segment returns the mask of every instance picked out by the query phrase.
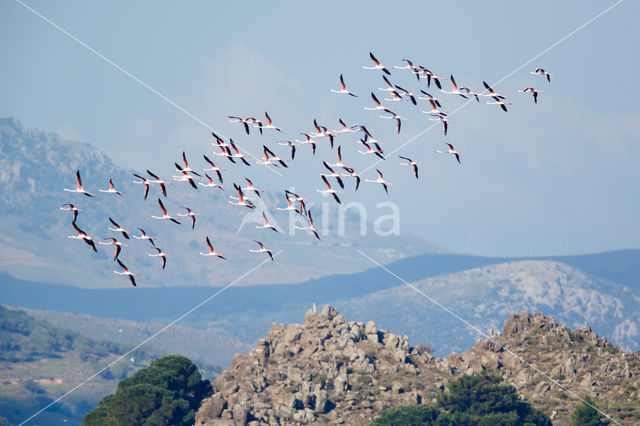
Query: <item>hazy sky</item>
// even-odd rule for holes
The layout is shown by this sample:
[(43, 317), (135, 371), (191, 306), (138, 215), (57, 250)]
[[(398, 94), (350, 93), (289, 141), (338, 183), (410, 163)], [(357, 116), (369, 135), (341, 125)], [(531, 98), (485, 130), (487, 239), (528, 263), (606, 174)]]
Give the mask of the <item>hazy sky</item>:
[[(378, 2), (320, 2), (316, 8), (303, 3), (191, 2), (155, 1), (140, 2), (28, 1), (29, 5), (209, 125), (258, 155), (264, 143), (274, 148), (278, 139), (299, 137), (299, 132), (312, 130), (313, 118), (334, 129), (340, 116), (349, 123), (362, 122), (373, 128), (390, 152), (434, 124), (413, 105), (389, 104), (408, 119), (399, 137), (394, 134), (391, 123), (361, 108), (372, 105), (368, 94), (383, 86), (380, 71), (361, 70), (372, 50), (384, 64), (402, 65), (401, 58), (410, 58), (446, 78), (453, 73), (458, 83), (480, 92), (483, 80), (492, 83), (509, 76), (495, 88), (513, 103), (508, 113), (476, 101), (452, 115), (449, 135), (444, 137), (439, 126), (426, 131), (398, 152), (423, 163), (418, 183), (398, 162), (397, 153), (378, 166), (394, 184), (388, 198), (379, 186), (371, 185), (343, 197), (368, 203), (375, 218), (375, 202), (390, 200), (401, 206), (401, 231), (412, 232), (451, 250), (488, 255), (539, 255), (588, 252), (639, 247), (640, 119), (635, 82), (640, 63), (638, 53), (640, 4), (626, 0), (513, 75), (513, 71), (616, 2), (612, 1), (458, 2), (421, 2), (410, 5)], [(194, 159), (211, 150), (208, 129), (95, 55), (13, 0), (0, 3), (0, 115), (16, 116), (26, 126), (55, 131), (68, 138), (91, 142), (124, 167), (161, 169), (168, 175), (183, 149)], [(334, 155), (325, 145), (314, 158), (305, 148), (284, 178), (254, 166), (250, 175), (263, 186), (277, 191), (293, 183), (311, 195), (320, 185), (321, 159), (334, 161)], [(245, 135), (239, 126), (227, 123), (226, 115), (262, 115), (266, 109), (286, 134)], [(339, 137), (345, 161), (365, 170), (373, 161), (354, 152), (362, 148), (353, 135)], [(415, 92), (426, 86), (405, 71), (394, 70), (390, 80)], [(330, 93), (342, 72), (350, 88), (360, 95), (357, 99)], [(448, 141), (465, 154), (460, 166), (450, 157), (433, 153)], [(428, 91), (444, 100), (444, 109), (450, 112), (463, 104), (463, 99), (439, 93), (433, 86)], [(528, 86), (543, 89), (538, 105), (517, 90)], [(554, 74), (551, 83), (528, 73), (540, 65)]]

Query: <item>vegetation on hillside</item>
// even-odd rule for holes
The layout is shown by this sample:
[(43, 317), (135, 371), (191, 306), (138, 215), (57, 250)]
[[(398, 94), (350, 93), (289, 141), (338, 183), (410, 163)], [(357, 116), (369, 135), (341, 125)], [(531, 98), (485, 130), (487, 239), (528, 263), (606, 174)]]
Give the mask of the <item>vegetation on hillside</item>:
[(139, 370), (135, 375), (120, 382), (116, 394), (105, 397), (100, 403), (98, 407), (88, 413), (84, 419), (83, 425), (158, 425), (162, 424), (181, 425), (192, 425), (195, 420), (195, 413), (202, 399), (210, 393), (211, 389), (209, 381), (203, 381), (197, 368), (188, 358), (177, 355), (172, 355), (154, 360), (149, 367)]
[(490, 425), (494, 426), (507, 425), (551, 425), (551, 420), (540, 411), (535, 409), (528, 403), (520, 400), (514, 387), (503, 382), (501, 377), (493, 375), (482, 374), (478, 375), (464, 375), (448, 383), (447, 388), (448, 392), (438, 395), (436, 405), (418, 405), (396, 408), (384, 411), (372, 424), (376, 426), (391, 425)]

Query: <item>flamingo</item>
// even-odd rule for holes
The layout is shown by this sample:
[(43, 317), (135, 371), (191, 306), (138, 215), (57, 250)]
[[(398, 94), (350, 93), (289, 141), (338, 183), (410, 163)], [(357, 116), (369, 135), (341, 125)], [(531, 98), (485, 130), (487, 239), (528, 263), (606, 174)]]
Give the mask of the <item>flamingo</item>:
[(376, 168), (377, 174), (378, 176), (376, 180), (374, 180), (364, 179), (365, 182), (378, 183), (382, 185), (386, 193), (388, 194), (388, 189), (387, 185), (393, 185), (393, 184), (384, 180), (383, 177), (382, 173), (377, 169)]
[(129, 239), (128, 231), (119, 226), (111, 217), (109, 217), (109, 221), (117, 228), (107, 228), (108, 230), (116, 232), (121, 232), (124, 237), (124, 238)]
[(277, 156), (267, 147), (263, 144), (263, 151), (265, 160), (261, 162), (262, 161), (257, 161), (256, 164), (265, 165), (271, 165), (278, 166), (273, 162), (276, 162), (283, 166), (283, 167), (288, 168), (286, 164), (285, 160)]
[[(173, 185), (173, 183), (167, 182), (159, 178), (158, 176), (147, 169), (146, 171), (148, 175), (155, 179), (156, 180), (150, 180), (150, 183), (154, 184), (158, 184), (160, 185), (162, 194), (166, 197), (167, 195), (166, 189), (166, 185)], [(183, 168), (183, 172), (187, 172), (184, 170)]]
[(267, 122), (266, 126), (263, 122), (257, 121), (257, 125), (253, 126), (258, 128), (259, 126), (261, 134), (263, 129), (273, 129), (282, 132), (283, 129), (277, 127), (272, 124), (272, 121), (270, 117), (266, 111), (265, 110), (265, 115)]
[(314, 126), (316, 130), (316, 133), (312, 135), (315, 137), (329, 137), (330, 139), (330, 144), (333, 149), (333, 147), (334, 138), (333, 133), (329, 131), (327, 127), (318, 125), (317, 121), (314, 117)]
[(382, 66), (381, 64), (375, 57), (371, 51), (370, 53), (370, 57), (373, 62), (374, 62), (375, 66), (373, 67), (367, 67), (363, 66), (362, 69), (381, 70), (386, 74), (389, 75), (392, 73), (387, 69), (391, 67)]
[(401, 130), (401, 120), (406, 120), (407, 118), (401, 116), (390, 110), (385, 109), (387, 110), (384, 111), (392, 115), (390, 116), (379, 115), (379, 118), (388, 119), (395, 119), (397, 123), (396, 124), (397, 134), (399, 134)]
[(341, 179), (341, 175), (336, 173), (335, 172), (326, 161), (323, 161), (323, 164), (326, 169), (331, 173), (327, 174), (322, 173), (319, 175), (327, 177), (332, 177), (336, 178), (337, 181), (341, 188), (344, 188), (344, 185)]
[(393, 92), (396, 90), (389, 80), (388, 80), (386, 76), (383, 75), (383, 80), (385, 83), (387, 87), (385, 88), (378, 88), (378, 90), (388, 92)]
[(331, 186), (324, 175), (321, 176), (321, 177), (324, 183), (327, 187), (327, 189), (326, 190), (322, 190), (316, 189), (317, 192), (325, 194), (331, 194), (338, 204), (342, 204), (338, 196), (337, 197), (337, 193), (344, 193), (341, 191), (337, 191), (331, 187)]
[(264, 247), (263, 243), (259, 241), (255, 240), (254, 240), (259, 246), (260, 248), (257, 250), (248, 250), (249, 252), (258, 253), (267, 253), (272, 261), (273, 261), (273, 259), (272, 252)]
[(136, 228), (141, 232), (141, 236), (132, 235), (135, 239), (144, 240), (148, 240), (155, 248), (155, 243), (152, 237), (148, 236), (144, 230), (140, 228)]
[(98, 242), (98, 244), (103, 245), (113, 245), (115, 246), (115, 250), (113, 260), (116, 261), (121, 251), (121, 247), (124, 246), (128, 247), (129, 245), (121, 243), (116, 239), (112, 237), (108, 237), (104, 239), (106, 240), (110, 240), (112, 241), (107, 243), (103, 242)]
[(460, 91), (463, 93), (468, 96), (473, 96), (478, 103), (479, 101), (479, 97), (483, 95), (482, 94), (473, 92), (468, 88), (466, 87), (460, 87), (459, 90)]
[(449, 120), (447, 118), (437, 115), (439, 116), (429, 117), (429, 120), (434, 121), (438, 121), (442, 122), (444, 134), (446, 137), (448, 129), (448, 124)]
[(357, 174), (354, 168), (343, 166), (343, 169), (349, 173), (350, 174), (343, 174), (340, 176), (345, 177), (355, 177), (356, 179), (356, 185), (355, 190), (357, 191), (358, 190), (361, 179), (364, 177), (358, 174)]
[(276, 232), (279, 232), (274, 225), (272, 225), (269, 223), (267, 218), (264, 212), (263, 211), (262, 216), (264, 223), (264, 225), (259, 225), (255, 227), (258, 229), (271, 229)]
[(390, 68), (397, 69), (402, 69), (415, 70), (416, 68), (414, 66), (412, 61), (407, 59), (401, 59), (408, 64), (404, 66), (393, 66)]
[(238, 202), (227, 201), (229, 202), (227, 203), (233, 204), (231, 205), (243, 206), (250, 208), (255, 208), (255, 206), (250, 200), (246, 199), (242, 190), (241, 187), (234, 183), (234, 187), (236, 190), (238, 194)]
[(421, 66), (420, 65), (419, 69), (422, 74), (424, 74), (424, 79), (425, 79), (427, 83), (427, 87), (431, 87), (430, 86), (432, 79), (438, 89), (442, 89), (442, 87), (440, 81), (440, 77), (435, 74), (429, 70)]
[(212, 135), (216, 140), (216, 144), (210, 144), (214, 146), (228, 147), (231, 146), (227, 143), (220, 137), (212, 131), (211, 133)]
[(305, 133), (300, 133), (306, 137), (306, 140), (303, 141), (295, 139), (294, 141), (300, 144), (301, 145), (310, 144), (312, 147), (312, 152), (315, 156), (316, 146), (321, 142), (313, 140), (309, 134)]
[(99, 189), (99, 192), (116, 194), (122, 196), (123, 192), (116, 190), (112, 181), (112, 179), (109, 179), (108, 184), (109, 182), (109, 189), (105, 190)]
[(440, 91), (443, 93), (447, 94), (458, 95), (466, 99), (468, 99), (465, 93), (460, 91), (457, 86), (454, 78), (453, 75), (450, 75), (450, 79), (452, 86), (452, 91), (445, 91), (441, 89)]
[(215, 250), (212, 245), (208, 236), (206, 238), (206, 243), (209, 250), (209, 252), (207, 253), (199, 252), (200, 255), (207, 256), (215, 256), (225, 260), (228, 260), (220, 253), (215, 251)]
[(465, 154), (456, 151), (453, 146), (449, 143), (447, 143), (448, 147), (449, 147), (448, 151), (443, 151), (437, 150), (434, 152), (438, 153), (449, 154), (454, 155), (459, 164), (460, 164), (460, 156), (464, 155)]
[(246, 182), (247, 180), (248, 186), (246, 187), (242, 187), (241, 190), (246, 191), (253, 191), (260, 199), (261, 197), (260, 192), (264, 192), (264, 190), (259, 189), (254, 186), (251, 180), (245, 177)]
[(386, 107), (382, 106), (378, 99), (377, 98), (374, 93), (371, 93), (371, 97), (376, 105), (376, 107), (371, 108), (367, 107), (363, 107), (364, 110), (369, 110), (373, 111), (378, 110), (383, 110), (387, 109)]
[(140, 179), (140, 181), (132, 181), (133, 183), (138, 184), (143, 184), (145, 185), (144, 196), (144, 200), (146, 200), (148, 195), (151, 182), (147, 179), (137, 174), (133, 173), (132, 173), (134, 176)]
[(334, 130), (330, 133), (336, 134), (347, 133), (354, 133), (358, 131), (354, 128), (351, 128), (347, 127), (347, 126), (341, 118), (340, 117), (339, 122), (341, 125), (341, 129), (339, 130)]
[(296, 149), (296, 145), (301, 145), (291, 141), (286, 140), (288, 141), (280, 141), (279, 140), (278, 145), (286, 146), (289, 146), (291, 150), (291, 160), (294, 160), (295, 156)]
[(420, 165), (423, 163), (419, 163), (414, 161), (407, 157), (401, 156), (398, 157), (400, 158), (408, 161), (408, 163), (400, 163), (400, 165), (403, 165), (412, 166), (415, 177), (418, 179), (418, 165)]
[[(231, 149), (233, 149), (234, 153), (235, 154), (231, 154), (231, 157), (240, 159), (245, 165), (250, 166), (250, 164), (246, 159), (248, 156), (241, 154), (232, 139), (229, 139), (229, 141)], [(227, 147), (228, 152), (230, 152), (228, 148)]]
[(224, 146), (219, 144), (217, 145), (213, 145), (216, 146), (220, 149), (221, 153), (218, 153), (212, 150), (212, 154), (218, 156), (222, 156), (226, 157), (229, 161), (235, 164), (235, 160), (231, 154), (230, 149), (226, 146)]
[(542, 90), (538, 90), (531, 87), (526, 87), (526, 88), (522, 90), (518, 90), (519, 93), (526, 93), (530, 92), (532, 95), (535, 104), (536, 103), (537, 105), (537, 101), (538, 93), (543, 93), (543, 91)]
[(208, 183), (204, 183), (198, 182), (198, 184), (205, 187), (218, 188), (224, 190), (222, 185), (216, 184), (212, 179), (207, 173), (205, 173), (205, 177), (208, 179)]
[(495, 98), (498, 98), (495, 100), (502, 99), (506, 99), (506, 97), (497, 93), (484, 81), (483, 80), (483, 84), (485, 88), (489, 91), (489, 94), (486, 94), (482, 96), (487, 96)]
[(73, 221), (72, 224), (73, 228), (74, 228), (78, 235), (72, 236), (68, 236), (68, 238), (75, 239), (81, 239), (92, 248), (94, 252), (97, 252), (97, 249), (93, 240), (87, 233), (82, 230), (76, 225), (75, 221)]
[(336, 163), (332, 164), (328, 164), (329, 166), (334, 167), (348, 167), (344, 164), (343, 163), (341, 157), (341, 146), (339, 146), (337, 152), (337, 159)]
[(433, 116), (439, 115), (440, 116), (447, 116), (447, 113), (444, 112), (439, 110), (436, 106), (436, 102), (434, 100), (430, 99), (427, 101), (430, 103), (431, 107), (431, 111), (426, 111), (422, 110), (421, 112), (425, 114), (429, 114)]
[(428, 97), (426, 98), (422, 97), (418, 97), (418, 99), (424, 100), (433, 101), (437, 107), (441, 107), (440, 101), (442, 101), (440, 99), (436, 98), (429, 93), (421, 89), (420, 92)]
[(404, 93), (405, 96), (408, 96), (411, 101), (414, 105), (417, 105), (417, 101), (416, 100), (418, 96), (401, 87), (397, 85), (394, 87)]
[(541, 75), (545, 76), (550, 83), (550, 78), (554, 75), (545, 71), (544, 69), (540, 68), (536, 68), (536, 70), (532, 72), (530, 72), (530, 74), (534, 74)]
[(366, 155), (374, 154), (383, 160), (385, 159), (382, 155), (383, 151), (378, 144), (379, 143), (373, 143), (377, 150), (373, 150), (369, 144), (365, 141), (363, 140), (358, 141), (363, 144), (367, 149), (367, 151), (361, 151), (359, 150), (356, 152)]
[(170, 255), (165, 253), (159, 248), (155, 247), (154, 247), (157, 252), (156, 254), (148, 254), (148, 256), (153, 257), (161, 257), (162, 259), (162, 269), (164, 270), (166, 266), (166, 257)]
[(151, 218), (163, 220), (170, 220), (173, 222), (177, 224), (181, 224), (180, 219), (173, 217), (169, 215), (168, 214), (160, 198), (158, 198), (158, 202), (159, 206), (162, 211), (163, 215), (161, 216), (150, 216)]
[(94, 194), (90, 193), (83, 188), (79, 170), (77, 170), (76, 175), (76, 183), (77, 185), (75, 189), (70, 189), (64, 188), (63, 187), (64, 191), (84, 194), (86, 196), (91, 197), (96, 194)]
[(486, 104), (492, 104), (499, 105), (503, 111), (508, 112), (506, 105), (511, 105), (511, 103), (504, 102), (503, 100), (497, 97), (493, 97), (494, 101), (492, 102), (486, 102)]
[(346, 94), (350, 95), (354, 97), (357, 97), (357, 95), (353, 93), (346, 89), (346, 86), (344, 82), (343, 75), (341, 74), (339, 79), (341, 88), (342, 89), (338, 90), (331, 89), (331, 93), (332, 92), (340, 94)]
[(315, 228), (313, 224), (313, 218), (312, 220), (311, 210), (307, 210), (306, 216), (307, 218), (307, 226), (305, 227), (300, 227), (296, 225), (294, 225), (294, 229), (306, 230), (313, 233), (318, 240), (320, 240), (318, 229)]
[(173, 179), (180, 182), (188, 182), (193, 188), (197, 190), (198, 188), (195, 182), (195, 180), (200, 178), (191, 175), (184, 170), (182, 170), (180, 166), (176, 163), (174, 163), (175, 165), (182, 174), (181, 176), (172, 176)]
[[(72, 222), (75, 222), (77, 218), (79, 210), (80, 211), (84, 211), (79, 209), (72, 204), (68, 203), (64, 203), (59, 209), (65, 211), (72, 211), (73, 213), (73, 218)], [(68, 206), (69, 207), (64, 207), (64, 206)]]
[(287, 207), (286, 208), (282, 208), (276, 207), (276, 210), (283, 211), (294, 211), (299, 213), (299, 211), (293, 206), (289, 197), (287, 193), (285, 193), (285, 199), (287, 203)]
[(121, 275), (126, 275), (128, 276), (130, 281), (133, 286), (136, 286), (135, 277), (135, 276), (139, 276), (139, 274), (132, 273), (118, 258), (117, 262), (119, 265), (123, 270), (123, 272), (116, 271), (112, 271), (116, 274)]
[(225, 170), (217, 167), (207, 156), (203, 154), (205, 161), (212, 167), (203, 169), (203, 171), (215, 171), (217, 175), (218, 180), (221, 184), (223, 183), (223, 179), (221, 174), (221, 170)]
[(391, 93), (393, 96), (393, 98), (383, 98), (383, 100), (390, 102), (407, 102), (407, 100), (402, 98), (402, 96), (395, 90), (394, 89)]
[(178, 216), (185, 217), (191, 217), (192, 229), (194, 229), (196, 220), (196, 216), (200, 214), (198, 214), (193, 212), (190, 208), (182, 206), (184, 207), (181, 207), (187, 210), (187, 212), (186, 214), (182, 214), (178, 213)]
[(254, 123), (258, 121), (253, 117), (248, 117), (244, 118), (233, 116), (228, 116), (229, 120), (229, 122), (238, 122), (242, 123), (246, 133), (249, 135), (250, 133), (249, 127), (248, 123)]

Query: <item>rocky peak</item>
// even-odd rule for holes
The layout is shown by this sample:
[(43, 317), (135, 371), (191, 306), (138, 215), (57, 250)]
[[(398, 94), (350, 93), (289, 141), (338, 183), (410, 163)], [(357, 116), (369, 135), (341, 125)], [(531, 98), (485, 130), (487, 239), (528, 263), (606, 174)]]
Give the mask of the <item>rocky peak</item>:
[[(640, 418), (640, 411), (636, 402), (640, 394), (640, 355), (624, 352), (598, 336), (587, 326), (572, 331), (547, 316), (525, 312), (510, 315), (501, 333), (491, 333), (489, 339), (479, 340), (472, 348), (461, 354), (452, 353), (443, 358), (433, 358), (425, 348), (409, 346), (408, 338), (379, 329), (374, 322), (347, 321), (334, 307), (326, 306), (319, 312), (314, 308), (306, 312), (303, 324), (273, 324), (270, 330), (249, 353), (235, 356), (231, 368), (213, 382), (213, 395), (204, 400), (196, 416), (197, 425), (328, 424), (368, 424), (384, 410), (395, 406), (433, 402), (435, 397), (443, 391), (447, 382), (458, 375), (486, 372), (500, 375), (538, 408), (548, 413), (555, 411), (556, 422), (566, 422), (580, 401), (575, 395), (592, 395), (603, 401), (605, 410), (619, 420)], [(531, 366), (544, 373), (546, 378), (534, 370)]]

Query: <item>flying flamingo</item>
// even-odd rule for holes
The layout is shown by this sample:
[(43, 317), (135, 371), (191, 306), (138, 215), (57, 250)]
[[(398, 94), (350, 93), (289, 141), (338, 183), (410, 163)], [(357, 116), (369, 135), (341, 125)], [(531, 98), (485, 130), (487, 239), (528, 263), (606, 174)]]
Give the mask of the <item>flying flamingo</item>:
[(161, 257), (162, 259), (162, 269), (164, 270), (166, 266), (166, 256), (169, 256), (169, 254), (164, 253), (160, 248), (154, 247), (157, 252), (156, 254), (148, 254), (148, 256), (153, 257)]
[(386, 74), (389, 75), (391, 74), (389, 70), (388, 69), (392, 67), (383, 66), (370, 51), (370, 57), (373, 62), (374, 62), (375, 66), (373, 67), (367, 67), (363, 66), (362, 69), (381, 70)]
[(504, 102), (503, 100), (497, 97), (493, 97), (494, 101), (490, 102), (486, 102), (486, 104), (492, 104), (499, 105), (503, 111), (508, 112), (506, 105), (511, 105), (511, 103)]
[(417, 101), (416, 100), (418, 97), (418, 95), (416, 95), (401, 87), (397, 85), (396, 84), (396, 89), (400, 90), (404, 95), (409, 97), (411, 101), (414, 105), (417, 105)]
[(241, 160), (245, 165), (250, 166), (250, 164), (246, 159), (247, 155), (245, 155), (241, 154), (232, 139), (229, 139), (231, 148), (234, 152), (231, 156), (233, 158), (237, 158)]
[(186, 207), (181, 207), (187, 210), (187, 212), (186, 214), (182, 214), (178, 213), (178, 216), (185, 217), (191, 217), (192, 227), (192, 229), (194, 229), (196, 220), (196, 216), (200, 214), (198, 214), (193, 212), (190, 208)]
[(323, 161), (323, 164), (326, 169), (330, 172), (329, 174), (325, 174), (321, 173), (321, 176), (328, 177), (332, 177), (336, 178), (337, 181), (341, 188), (344, 188), (344, 185), (341, 179), (341, 175), (336, 173), (335, 172), (326, 161)]
[(74, 228), (78, 235), (74, 236), (68, 236), (68, 238), (75, 239), (81, 239), (92, 248), (94, 252), (98, 252), (94, 242), (92, 238), (78, 227), (74, 221), (72, 224), (73, 228)]
[(199, 185), (206, 187), (219, 188), (223, 190), (224, 190), (222, 185), (215, 183), (214, 182), (210, 176), (206, 173), (205, 172), (205, 176), (208, 180), (208, 183), (206, 183), (198, 182)]
[(349, 167), (344, 164), (343, 163), (341, 157), (341, 146), (339, 146), (337, 152), (337, 159), (336, 163), (332, 164), (328, 164), (329, 166), (334, 167)]
[(248, 250), (249, 252), (258, 253), (267, 253), (272, 261), (273, 261), (272, 251), (266, 249), (261, 241), (254, 240), (259, 246), (260, 248), (257, 250)]
[(136, 228), (141, 232), (141, 236), (132, 235), (136, 239), (148, 240), (155, 248), (155, 243), (152, 237), (148, 236), (144, 230), (140, 228)]
[(550, 78), (554, 75), (545, 71), (544, 69), (540, 68), (535, 68), (537, 69), (533, 72), (530, 72), (530, 74), (536, 74), (545, 76), (550, 83)]
[(489, 94), (486, 94), (482, 96), (487, 96), (495, 98), (497, 98), (497, 100), (502, 99), (506, 99), (506, 97), (497, 93), (484, 81), (483, 80), (483, 84), (485, 88), (489, 91)]
[(254, 186), (251, 180), (245, 177), (245, 181), (246, 180), (248, 184), (246, 187), (242, 187), (241, 190), (246, 191), (253, 191), (260, 199), (261, 197), (260, 192), (264, 192), (264, 190), (259, 189)]
[(356, 178), (356, 185), (355, 190), (357, 191), (358, 190), (361, 179), (364, 177), (358, 174), (357, 174), (354, 168), (343, 166), (343, 169), (349, 173), (350, 174), (343, 174), (340, 176), (345, 177), (352, 177)]
[(448, 151), (443, 151), (437, 150), (434, 152), (438, 153), (449, 154), (454, 155), (459, 164), (460, 164), (460, 156), (465, 154), (458, 152), (457, 152), (451, 144), (447, 143), (448, 147), (449, 147)]
[(376, 150), (373, 150), (369, 144), (366, 141), (362, 140), (358, 141), (363, 144), (366, 147), (367, 151), (362, 151), (358, 150), (357, 152), (362, 154), (365, 155), (374, 154), (383, 160), (385, 159), (382, 155), (383, 151), (376, 142), (374, 145), (376, 148)]
[(195, 182), (196, 179), (199, 179), (199, 177), (195, 177), (191, 175), (186, 171), (181, 168), (177, 163), (174, 163), (176, 167), (182, 174), (181, 176), (172, 176), (174, 180), (181, 182), (188, 182), (193, 188), (197, 190), (198, 188)]
[(376, 105), (376, 107), (371, 108), (367, 107), (363, 107), (364, 110), (369, 110), (373, 111), (378, 110), (383, 110), (388, 109), (382, 105), (381, 104), (378, 99), (373, 92), (372, 94), (371, 92), (371, 97)]
[(429, 114), (433, 116), (439, 115), (440, 116), (447, 116), (447, 113), (438, 109), (436, 106), (436, 102), (434, 100), (430, 99), (427, 101), (430, 103), (431, 107), (431, 111), (426, 111), (422, 110), (421, 112), (425, 114)]
[(255, 206), (250, 200), (246, 199), (242, 190), (241, 187), (234, 183), (234, 187), (236, 190), (238, 194), (238, 202), (229, 201), (227, 202), (233, 205), (242, 206), (244, 206), (250, 208), (255, 208)]
[(300, 133), (306, 137), (306, 140), (303, 141), (295, 139), (294, 141), (300, 144), (301, 145), (310, 144), (312, 147), (312, 152), (315, 156), (316, 146), (321, 142), (313, 140), (309, 134), (305, 133)]
[(337, 193), (342, 193), (341, 191), (337, 191), (331, 187), (325, 176), (321, 176), (322, 179), (327, 188), (326, 190), (322, 190), (316, 189), (317, 192), (325, 194), (331, 194), (334, 198), (338, 204), (342, 204), (338, 196), (337, 197)]
[(110, 240), (112, 241), (107, 243), (103, 242), (98, 242), (98, 244), (103, 245), (113, 245), (115, 246), (115, 250), (113, 260), (116, 261), (121, 251), (121, 247), (124, 246), (128, 247), (129, 245), (121, 243), (116, 239), (112, 237), (108, 237), (104, 239), (106, 240)]
[[(72, 211), (73, 213), (73, 218), (72, 222), (75, 222), (77, 218), (79, 210), (80, 211), (84, 211), (79, 209), (72, 204), (68, 203), (64, 203), (59, 209), (65, 211)], [(64, 207), (64, 206), (68, 206), (69, 207)]]
[(306, 216), (307, 218), (307, 226), (305, 227), (300, 227), (296, 225), (294, 225), (294, 229), (306, 230), (313, 233), (318, 240), (320, 240), (318, 229), (315, 228), (313, 224), (313, 218), (312, 220), (311, 210), (307, 210)]
[(393, 184), (384, 180), (383, 177), (382, 173), (377, 169), (376, 168), (377, 174), (378, 176), (376, 180), (363, 179), (366, 182), (378, 183), (382, 185), (386, 193), (388, 194), (388, 189), (387, 185), (393, 185)]
[(205, 161), (212, 167), (208, 168), (202, 170), (205, 171), (215, 171), (217, 175), (218, 180), (221, 184), (223, 183), (223, 179), (221, 174), (221, 170), (225, 170), (217, 167), (207, 156), (203, 154)]
[(159, 206), (162, 211), (163, 215), (159, 217), (157, 216), (149, 216), (152, 218), (163, 220), (170, 220), (175, 223), (177, 224), (181, 224), (179, 219), (171, 216), (167, 214), (167, 212), (160, 198), (158, 198), (158, 202)]
[(427, 83), (427, 87), (431, 87), (430, 86), (432, 80), (438, 88), (438, 89), (442, 89), (439, 76), (438, 76), (429, 70), (421, 66), (420, 68), (419, 66), (420, 73), (424, 75), (425, 76), (421, 77), (425, 79)]
[(267, 122), (266, 126), (263, 122), (257, 121), (257, 125), (253, 126), (258, 128), (259, 126), (261, 133), (263, 129), (273, 129), (282, 132), (283, 129), (277, 127), (272, 124), (272, 120), (271, 119), (267, 112), (265, 110), (265, 115)]
[(129, 239), (128, 231), (119, 226), (111, 217), (109, 217), (109, 221), (117, 228), (112, 228), (108, 227), (107, 229), (111, 231), (117, 232), (121, 232), (124, 237), (124, 238)]
[(423, 100), (432, 100), (435, 104), (437, 107), (441, 107), (440, 101), (442, 100), (437, 98), (436, 98), (429, 93), (421, 89), (420, 92), (428, 97), (424, 98), (426, 97), (417, 97), (418, 99)]
[[(146, 171), (149, 175), (150, 176), (154, 178), (156, 180), (150, 180), (150, 183), (155, 184), (159, 184), (161, 188), (162, 193), (165, 197), (167, 196), (166, 187), (165, 185), (173, 185), (173, 183), (167, 182), (161, 179), (156, 175), (147, 169)], [(183, 168), (183, 173), (187, 173), (186, 172)]]
[(358, 131), (354, 128), (349, 128), (340, 117), (339, 122), (342, 128), (339, 130), (334, 130), (330, 133), (336, 134), (345, 133), (354, 133)]
[(397, 134), (399, 134), (401, 130), (401, 120), (406, 120), (406, 118), (401, 116), (390, 110), (386, 109), (384, 111), (390, 114), (390, 116), (380, 115), (379, 118), (388, 119), (392, 119), (396, 120), (396, 124)]
[(526, 93), (530, 92), (532, 95), (535, 104), (536, 103), (537, 105), (537, 101), (538, 93), (543, 93), (543, 91), (542, 90), (538, 90), (531, 87), (526, 87), (526, 88), (522, 90), (518, 90), (519, 93)]
[(386, 76), (383, 75), (383, 80), (385, 83), (387, 87), (385, 88), (378, 88), (378, 90), (388, 92), (393, 92), (396, 90), (389, 80), (388, 80)]
[(79, 170), (77, 170), (76, 175), (76, 183), (77, 185), (75, 189), (70, 189), (64, 188), (63, 187), (64, 191), (84, 194), (86, 196), (91, 197), (96, 194), (93, 194), (88, 192), (83, 188)]
[(178, 170), (183, 172), (192, 173), (193, 175), (201, 177), (201, 175), (189, 167), (186, 157), (186, 155), (184, 151), (183, 150), (182, 157), (184, 167), (176, 166)]
[(452, 91), (445, 91), (441, 89), (441, 92), (447, 94), (458, 95), (466, 99), (467, 99), (466, 93), (460, 91), (457, 86), (454, 78), (453, 75), (450, 75), (450, 79), (452, 86)]
[(151, 183), (149, 180), (141, 176), (134, 173), (133, 174), (134, 176), (140, 179), (140, 181), (132, 181), (133, 183), (138, 184), (144, 184), (145, 186), (144, 194), (144, 198), (146, 201)]
[(296, 145), (300, 145), (298, 143), (290, 141), (286, 140), (288, 141), (280, 141), (279, 140), (278, 145), (287, 146), (289, 146), (291, 150), (291, 160), (294, 160), (295, 156), (296, 149)]
[(276, 232), (279, 232), (274, 225), (272, 225), (269, 223), (267, 218), (264, 212), (263, 211), (262, 216), (264, 223), (264, 225), (259, 225), (255, 227), (258, 229), (271, 229)]
[(133, 277), (138, 276), (140, 275), (138, 274), (133, 273), (118, 259), (117, 258), (117, 262), (119, 265), (123, 270), (123, 272), (116, 271), (112, 271), (116, 274), (121, 275), (127, 275), (133, 286), (136, 286), (135, 278)]
[(444, 134), (446, 137), (448, 129), (448, 124), (449, 120), (443, 116), (438, 115), (438, 116), (429, 117), (429, 120), (434, 121), (438, 121), (442, 122)]
[(287, 207), (286, 208), (282, 208), (276, 207), (276, 210), (283, 211), (293, 211), (298, 212), (298, 210), (293, 206), (289, 197), (288, 194), (285, 194), (285, 199), (287, 203)]
[(400, 165), (403, 165), (412, 166), (415, 177), (418, 179), (418, 165), (420, 165), (423, 163), (418, 163), (414, 161), (407, 157), (399, 156), (399, 158), (403, 159), (408, 161), (408, 163), (400, 163)]
[(357, 95), (353, 93), (346, 89), (346, 86), (344, 82), (343, 75), (341, 74), (339, 79), (341, 88), (342, 89), (338, 90), (331, 89), (331, 92), (342, 94), (346, 94), (350, 95), (354, 97), (357, 97)]
[(109, 189), (105, 190), (99, 189), (99, 192), (116, 194), (122, 196), (123, 192), (116, 190), (112, 181), (112, 179), (109, 179), (108, 184), (109, 182)]
[(248, 123), (254, 123), (258, 121), (253, 117), (248, 117), (244, 118), (233, 116), (228, 116), (229, 120), (229, 122), (239, 122), (243, 124), (245, 131), (249, 136), (250, 132)]
[(207, 253), (199, 252), (200, 255), (207, 256), (215, 256), (225, 260), (228, 260), (220, 253), (215, 251), (215, 250), (212, 245), (208, 236), (206, 238), (206, 243), (209, 250), (209, 252)]

